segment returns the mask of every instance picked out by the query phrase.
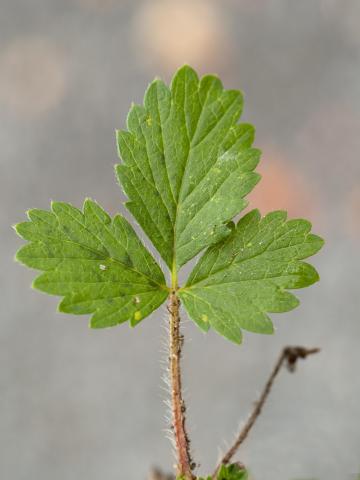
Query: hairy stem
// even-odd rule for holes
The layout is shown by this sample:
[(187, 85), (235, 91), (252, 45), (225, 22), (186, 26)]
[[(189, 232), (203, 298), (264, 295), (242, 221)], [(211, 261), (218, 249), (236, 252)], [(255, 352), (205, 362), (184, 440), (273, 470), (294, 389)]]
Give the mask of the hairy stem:
[(215, 479), (218, 472), (222, 464), (228, 464), (241, 445), (247, 437), (250, 431), (254, 425), (261, 412), (264, 405), (269, 395), (274, 382), (282, 366), (286, 361), (289, 371), (293, 372), (296, 366), (297, 360), (301, 358), (305, 358), (309, 355), (317, 353), (321, 350), (317, 348), (308, 349), (304, 347), (292, 347), (290, 346), (283, 349), (258, 400), (255, 404), (254, 410), (253, 410), (245, 424), (237, 436), (234, 443), (222, 458), (219, 464), (213, 474), (212, 478)]
[(180, 301), (176, 294), (176, 290), (173, 290), (169, 297), (168, 309), (170, 314), (169, 318), (170, 352), (169, 361), (171, 393), (172, 417), (172, 426), (174, 434), (176, 450), (178, 459), (177, 470), (177, 474), (184, 476), (187, 480), (191, 480), (195, 478), (192, 473), (193, 464), (190, 453), (190, 442), (186, 430), (186, 419), (185, 415), (186, 409), (184, 400), (182, 396), (182, 387), (180, 361), (183, 341), (183, 337), (180, 333), (180, 314), (179, 316)]

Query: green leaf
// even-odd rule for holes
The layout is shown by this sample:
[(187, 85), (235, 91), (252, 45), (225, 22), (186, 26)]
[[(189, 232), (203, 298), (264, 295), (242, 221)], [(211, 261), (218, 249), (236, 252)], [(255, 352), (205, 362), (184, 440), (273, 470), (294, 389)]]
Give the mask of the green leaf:
[[(227, 465), (222, 465), (216, 477), (216, 480), (248, 480), (248, 472), (241, 467), (237, 463), (233, 464)], [(212, 479), (211, 475), (205, 478), (201, 477), (197, 477), (197, 480), (210, 480)], [(180, 476), (175, 480), (185, 480), (185, 477)]]
[[(274, 212), (261, 219), (257, 210), (245, 215), (235, 227), (231, 220), (248, 205), (244, 197), (254, 188), (260, 177), (255, 171), (261, 153), (253, 147), (254, 129), (251, 125), (238, 123), (243, 107), (242, 93), (235, 90), (225, 90), (217, 77), (208, 75), (200, 79), (190, 67), (184, 66), (175, 75), (169, 88), (160, 80), (153, 81), (146, 91), (143, 105), (133, 105), (127, 119), (127, 131), (117, 131), (118, 146), (122, 164), (116, 167), (117, 177), (129, 199), (126, 205), (167, 264), (172, 274), (172, 289), (177, 285), (177, 272), (182, 265), (205, 250), (185, 285), (177, 292), (190, 316), (204, 332), (212, 327), (230, 340), (241, 344), (242, 329), (258, 333), (271, 334), (274, 326), (266, 313), (288, 311), (299, 305), (296, 297), (286, 290), (308, 286), (319, 279), (314, 268), (301, 260), (312, 255), (321, 248), (323, 241), (310, 233), (310, 223), (304, 220), (286, 220), (286, 212)], [(106, 327), (129, 320), (133, 326), (162, 304), (169, 293), (162, 271), (151, 255), (144, 247), (127, 221), (121, 215), (112, 219), (94, 202), (86, 200), (83, 212), (65, 203), (53, 203), (51, 212), (32, 210), (28, 213), (30, 221), (17, 225), (18, 234), (30, 242), (18, 252), (17, 259), (26, 265), (44, 271), (34, 282), (34, 287), (48, 293), (64, 297), (59, 307), (60, 311), (78, 314), (92, 313), (91, 327)]]
[(130, 225), (122, 216), (118, 215), (112, 220), (106, 212), (94, 201), (87, 199), (84, 203), (83, 212), (67, 203), (53, 202), (49, 211), (35, 209), (28, 212), (29, 222), (19, 223), (15, 228), (20, 237), (30, 242), (21, 248), (16, 255), (17, 260), (30, 267), (44, 272), (34, 280), (33, 287), (47, 293), (64, 297), (59, 306), (61, 312), (76, 314), (86, 314), (93, 313), (90, 324), (93, 328), (110, 327), (129, 320), (131, 325), (135, 325), (163, 303), (168, 294), (163, 273), (151, 255), (143, 245)]
[(205, 331), (212, 327), (227, 338), (239, 344), (242, 339), (241, 329), (258, 333), (269, 334), (273, 333), (273, 325), (266, 312), (283, 312), (291, 310), (297, 306), (299, 302), (295, 296), (286, 290), (302, 288), (311, 285), (319, 279), (315, 268), (301, 260), (314, 254), (324, 245), (321, 238), (310, 233), (311, 225), (308, 221), (300, 219), (286, 221), (286, 212), (276, 210), (262, 218), (257, 210), (253, 210), (242, 218), (236, 226), (232, 225), (232, 233), (224, 240), (208, 249), (194, 268), (185, 287), (179, 290), (179, 295), (190, 317)]
[(253, 172), (259, 160), (260, 151), (251, 147), (255, 131), (251, 125), (237, 123), (242, 111), (243, 101), (241, 92), (233, 90), (224, 90), (218, 77), (208, 75), (199, 80), (194, 70), (186, 65), (176, 73), (169, 89), (160, 79), (152, 82), (146, 92), (143, 106), (133, 104), (127, 119), (127, 131), (117, 131), (119, 153), (123, 163), (116, 168), (118, 179), (129, 199), (126, 205), (157, 249), (170, 269), (178, 269), (202, 250), (228, 236), (231, 232), (226, 223), (247, 206), (245, 198), (261, 177)]
[(240, 467), (239, 465), (235, 464), (232, 464), (228, 465), (222, 465), (217, 475), (217, 480), (248, 480), (248, 475), (247, 471)]

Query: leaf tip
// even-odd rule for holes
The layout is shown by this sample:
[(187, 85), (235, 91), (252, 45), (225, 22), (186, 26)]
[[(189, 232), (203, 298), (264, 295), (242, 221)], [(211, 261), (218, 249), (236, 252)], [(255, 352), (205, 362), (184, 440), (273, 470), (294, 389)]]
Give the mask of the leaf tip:
[(66, 296), (57, 304), (57, 308), (56, 309), (58, 313), (74, 313), (69, 310), (68, 306), (68, 299)]
[(318, 272), (315, 267), (310, 264), (307, 264), (311, 269), (312, 270), (311, 275), (312, 283), (318, 283), (316, 282), (320, 281), (320, 276)]
[(184, 63), (181, 67), (180, 66), (176, 72), (175, 71), (175, 76), (179, 74), (185, 73), (189, 73), (198, 76), (197, 73), (194, 68), (189, 65), (190, 64)]
[(62, 203), (63, 202), (54, 201), (56, 200), (51, 200), (50, 203), (50, 207), (52, 212), (55, 213), (56, 213), (56, 210), (58, 210)]
[(292, 310), (296, 308), (300, 305), (301, 301), (300, 303), (299, 297), (298, 299), (293, 293), (289, 292), (286, 293), (290, 296), (291, 294), (291, 303), (289, 307), (289, 310)]
[[(254, 187), (259, 183), (262, 178), (262, 175), (258, 172), (253, 172), (254, 183)], [(259, 154), (259, 158), (260, 160), (260, 156)]]
[(240, 330), (240, 335), (236, 337), (232, 338), (228, 338), (227, 336), (227, 338), (237, 345), (242, 345), (243, 341), (243, 337), (241, 332)]
[(97, 202), (90, 197), (86, 197), (83, 203), (83, 211), (84, 211), (92, 207), (94, 204), (97, 205)]
[(120, 158), (120, 148), (119, 143), (121, 139), (121, 137), (122, 131), (120, 129), (116, 129), (115, 132), (115, 136), (117, 148), (118, 155)]
[(320, 281), (320, 276), (317, 270), (315, 268), (314, 281), (313, 283), (316, 283)]
[(39, 276), (37, 277), (32, 281), (30, 287), (32, 288), (30, 289), (37, 290), (41, 290), (40, 285), (38, 279), (41, 277)]
[(325, 243), (325, 239), (319, 236), (314, 234), (310, 234), (312, 240), (317, 243), (317, 249), (315, 253), (316, 253), (323, 248), (326, 242)]
[(90, 319), (88, 323), (88, 328), (95, 329), (99, 329), (104, 327), (103, 325), (95, 315), (93, 315)]
[(20, 265), (24, 265), (24, 263), (21, 257), (21, 248), (14, 254), (13, 259), (13, 261), (22, 264)]
[(21, 227), (20, 228), (21, 222), (14, 224), (11, 225), (11, 227), (15, 232), (18, 236), (22, 238), (20, 231)]

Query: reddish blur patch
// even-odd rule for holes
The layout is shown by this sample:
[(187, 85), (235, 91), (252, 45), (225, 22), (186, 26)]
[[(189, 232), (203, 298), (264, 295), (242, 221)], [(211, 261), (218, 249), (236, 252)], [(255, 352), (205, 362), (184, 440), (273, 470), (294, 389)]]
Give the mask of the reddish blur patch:
[(283, 156), (285, 155), (265, 147), (265, 152), (262, 157), (261, 161), (257, 170), (262, 176), (261, 180), (248, 197), (250, 209), (258, 208), (262, 214), (275, 210), (286, 210), (290, 217), (305, 217), (311, 220), (319, 217), (319, 203), (309, 183), (299, 171), (289, 162), (291, 161)]

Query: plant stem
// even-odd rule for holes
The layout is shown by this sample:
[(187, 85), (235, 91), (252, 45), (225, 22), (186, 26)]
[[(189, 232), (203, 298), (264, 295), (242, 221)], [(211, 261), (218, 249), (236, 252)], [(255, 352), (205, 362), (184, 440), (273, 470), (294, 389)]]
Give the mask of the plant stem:
[(269, 395), (274, 382), (279, 372), (286, 360), (289, 371), (294, 372), (296, 366), (297, 360), (301, 358), (304, 359), (309, 355), (317, 353), (321, 350), (317, 348), (308, 349), (304, 347), (285, 347), (282, 351), (258, 400), (255, 404), (254, 410), (253, 410), (245, 424), (237, 436), (234, 443), (222, 458), (219, 464), (213, 474), (212, 479), (215, 480), (217, 474), (221, 466), (228, 464), (238, 449), (245, 440), (260, 414), (265, 403)]
[(192, 472), (193, 464), (190, 453), (190, 442), (187, 434), (185, 425), (186, 419), (185, 415), (186, 409), (184, 400), (182, 396), (182, 387), (180, 361), (183, 341), (183, 337), (180, 333), (180, 314), (179, 316), (180, 301), (176, 294), (176, 289), (174, 288), (169, 297), (168, 309), (170, 314), (169, 319), (170, 352), (169, 361), (171, 393), (172, 417), (172, 426), (174, 434), (176, 450), (178, 459), (177, 470), (177, 475), (182, 476), (187, 480), (194, 480)]

